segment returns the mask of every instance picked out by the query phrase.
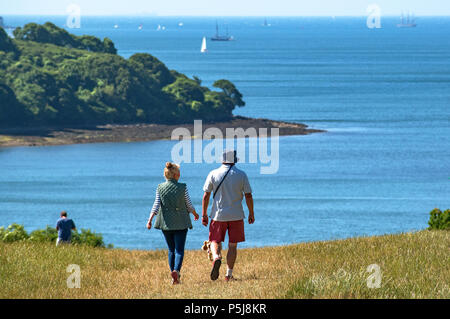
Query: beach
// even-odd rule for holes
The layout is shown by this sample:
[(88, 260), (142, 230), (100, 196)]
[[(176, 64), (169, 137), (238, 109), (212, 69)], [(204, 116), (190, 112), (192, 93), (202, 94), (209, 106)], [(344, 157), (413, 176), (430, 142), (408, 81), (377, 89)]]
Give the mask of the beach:
[[(75, 127), (71, 128), (55, 127), (13, 128), (8, 128), (0, 129), (0, 147), (27, 146), (40, 146), (97, 143), (136, 142), (158, 140), (166, 140), (171, 139), (172, 131), (177, 128), (181, 127), (186, 128), (193, 133), (194, 123), (190, 124), (177, 124), (173, 125), (159, 124), (142, 124), (120, 125), (110, 124), (91, 127)], [(324, 132), (323, 130), (309, 129), (307, 125), (266, 119), (252, 118), (237, 116), (233, 120), (226, 122), (203, 123), (203, 131), (212, 127), (219, 128), (225, 137), (226, 128), (242, 128), (245, 130), (249, 128), (255, 128), (258, 132), (260, 128), (266, 128), (270, 137), (270, 128), (279, 128), (279, 133), (281, 136), (292, 135), (305, 135), (313, 133)]]

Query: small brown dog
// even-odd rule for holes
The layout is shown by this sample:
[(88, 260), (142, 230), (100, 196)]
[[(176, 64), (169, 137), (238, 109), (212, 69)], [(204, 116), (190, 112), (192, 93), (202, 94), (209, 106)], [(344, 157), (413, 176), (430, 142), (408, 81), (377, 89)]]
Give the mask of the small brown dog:
[(207, 251), (209, 260), (212, 261), (213, 261), (213, 255), (210, 248), (211, 242), (209, 241), (204, 241), (204, 243), (202, 247), (202, 250)]

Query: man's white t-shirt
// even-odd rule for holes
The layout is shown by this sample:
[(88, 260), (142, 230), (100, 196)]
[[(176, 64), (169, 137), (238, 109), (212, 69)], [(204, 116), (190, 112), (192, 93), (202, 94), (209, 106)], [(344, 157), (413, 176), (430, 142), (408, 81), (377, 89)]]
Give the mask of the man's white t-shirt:
[[(219, 189), (213, 202), (210, 218), (216, 221), (234, 221), (241, 220), (245, 218), (244, 210), (242, 204), (244, 194), (252, 193), (248, 178), (246, 174), (234, 165), (224, 180)], [(214, 193), (216, 190), (219, 184), (227, 172), (230, 166), (224, 164), (220, 167), (210, 172), (205, 182), (203, 189), (206, 192)]]

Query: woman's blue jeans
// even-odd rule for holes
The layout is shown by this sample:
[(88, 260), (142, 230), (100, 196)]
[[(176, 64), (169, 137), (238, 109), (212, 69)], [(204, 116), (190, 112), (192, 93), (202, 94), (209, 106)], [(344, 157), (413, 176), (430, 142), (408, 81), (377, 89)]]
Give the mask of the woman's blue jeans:
[(187, 234), (187, 229), (183, 230), (163, 231), (163, 232), (168, 248), (168, 258), (170, 270), (173, 271), (175, 270), (179, 272), (181, 270), (184, 254), (185, 245)]

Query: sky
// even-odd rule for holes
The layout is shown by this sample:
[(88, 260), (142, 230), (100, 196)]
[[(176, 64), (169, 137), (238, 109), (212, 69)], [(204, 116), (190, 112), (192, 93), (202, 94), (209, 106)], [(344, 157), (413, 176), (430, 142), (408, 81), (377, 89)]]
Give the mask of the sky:
[(5, 15), (67, 15), (67, 9), (70, 4), (76, 4), (81, 10), (81, 15), (148, 15), (171, 16), (367, 16), (367, 7), (372, 4), (376, 4), (380, 7), (382, 15), (400, 15), (402, 11), (412, 11), (417, 16), (428, 16), (433, 15), (450, 16), (450, 0), (221, 0), (129, 0), (118, 1), (114, 0), (0, 0), (0, 16)]

